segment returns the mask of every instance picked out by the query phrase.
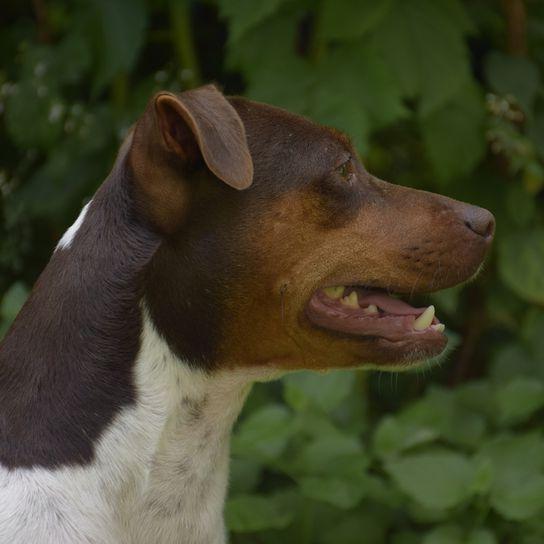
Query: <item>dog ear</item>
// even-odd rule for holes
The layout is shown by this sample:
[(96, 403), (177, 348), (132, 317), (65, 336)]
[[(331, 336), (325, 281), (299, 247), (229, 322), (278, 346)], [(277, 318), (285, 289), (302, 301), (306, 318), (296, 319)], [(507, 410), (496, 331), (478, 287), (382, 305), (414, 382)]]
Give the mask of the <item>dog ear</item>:
[(169, 151), (177, 155), (190, 166), (195, 165), (202, 160), (213, 174), (228, 185), (239, 190), (245, 189), (251, 185), (253, 180), (253, 162), (248, 148), (244, 126), (237, 112), (218, 89), (211, 84), (185, 92), (180, 95), (164, 92), (159, 93), (154, 100), (154, 106), (159, 129), (162, 136), (163, 143)]

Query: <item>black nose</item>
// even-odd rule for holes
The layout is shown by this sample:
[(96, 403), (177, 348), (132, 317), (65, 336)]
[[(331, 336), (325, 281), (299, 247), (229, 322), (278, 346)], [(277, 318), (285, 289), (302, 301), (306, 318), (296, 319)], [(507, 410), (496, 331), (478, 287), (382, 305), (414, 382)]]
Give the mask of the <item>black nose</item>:
[(495, 220), (493, 215), (487, 210), (478, 206), (466, 205), (461, 213), (465, 226), (478, 235), (490, 240), (493, 237), (495, 228)]

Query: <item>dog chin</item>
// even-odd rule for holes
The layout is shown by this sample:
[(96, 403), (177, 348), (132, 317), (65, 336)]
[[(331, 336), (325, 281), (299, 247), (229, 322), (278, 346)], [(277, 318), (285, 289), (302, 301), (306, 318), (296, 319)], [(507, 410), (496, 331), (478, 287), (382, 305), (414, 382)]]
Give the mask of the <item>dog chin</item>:
[(450, 351), (447, 338), (444, 336), (440, 341), (426, 342), (425, 343), (408, 341), (398, 342), (391, 342), (385, 339), (376, 339), (376, 346), (381, 354), (373, 359), (380, 362), (364, 363), (357, 367), (366, 370), (378, 370), (388, 372), (401, 372), (432, 367), (441, 363)]

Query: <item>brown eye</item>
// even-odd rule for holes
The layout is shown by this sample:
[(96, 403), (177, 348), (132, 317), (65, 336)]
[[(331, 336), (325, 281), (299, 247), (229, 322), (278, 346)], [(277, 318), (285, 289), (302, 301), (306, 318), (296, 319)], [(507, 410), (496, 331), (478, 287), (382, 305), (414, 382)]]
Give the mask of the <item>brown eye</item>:
[(349, 181), (352, 177), (354, 173), (354, 170), (351, 158), (336, 168), (336, 170), (344, 179)]

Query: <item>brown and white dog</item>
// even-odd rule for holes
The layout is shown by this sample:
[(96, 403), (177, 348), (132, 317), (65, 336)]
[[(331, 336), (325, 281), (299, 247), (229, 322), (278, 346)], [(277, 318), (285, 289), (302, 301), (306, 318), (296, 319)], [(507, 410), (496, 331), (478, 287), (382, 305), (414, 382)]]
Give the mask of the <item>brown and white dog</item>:
[(63, 238), (0, 348), (0, 542), (4, 544), (153, 543), (218, 544), (226, 541), (222, 512), (227, 483), (230, 431), (252, 383), (296, 369), (365, 368), (402, 369), (442, 352), (447, 342), (433, 308), (418, 309), (387, 293), (432, 292), (461, 282), (476, 274), (493, 238), (494, 220), (490, 212), (448, 198), (386, 183), (365, 172), (346, 136), (279, 109), (240, 98), (225, 98), (214, 86), (207, 86), (177, 95), (163, 92), (155, 96), (123, 145), (112, 172)]

